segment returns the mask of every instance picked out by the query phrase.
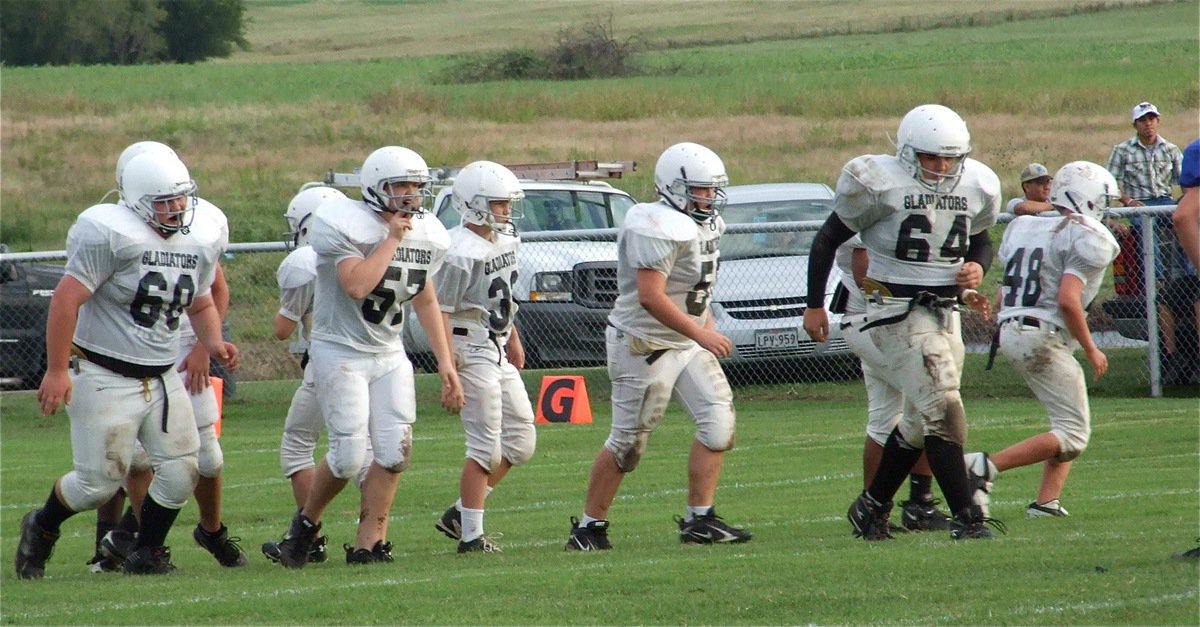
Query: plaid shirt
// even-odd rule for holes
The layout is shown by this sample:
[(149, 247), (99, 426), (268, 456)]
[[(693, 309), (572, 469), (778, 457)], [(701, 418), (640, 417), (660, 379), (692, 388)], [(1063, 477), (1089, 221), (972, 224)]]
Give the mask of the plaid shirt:
[(1131, 139), (1114, 146), (1107, 167), (1127, 196), (1136, 200), (1171, 197), (1173, 192), (1172, 187), (1179, 179), (1182, 162), (1182, 152), (1178, 147), (1159, 136), (1155, 144), (1149, 147), (1143, 146), (1135, 135)]

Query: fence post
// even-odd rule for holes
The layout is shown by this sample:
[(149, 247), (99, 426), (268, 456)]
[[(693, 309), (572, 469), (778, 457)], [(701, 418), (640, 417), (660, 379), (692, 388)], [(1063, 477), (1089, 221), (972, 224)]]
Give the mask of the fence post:
[(1139, 216), (1142, 228), (1142, 275), (1144, 287), (1146, 313), (1147, 339), (1149, 343), (1149, 353), (1150, 397), (1157, 398), (1162, 397), (1161, 356), (1158, 328), (1157, 295), (1157, 269), (1155, 263), (1156, 238), (1154, 221), (1156, 217), (1150, 213), (1145, 213)]

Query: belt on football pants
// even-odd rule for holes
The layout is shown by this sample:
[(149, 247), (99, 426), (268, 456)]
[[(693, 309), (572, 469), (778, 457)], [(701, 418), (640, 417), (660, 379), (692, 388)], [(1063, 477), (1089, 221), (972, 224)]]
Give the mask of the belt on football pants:
[[(989, 347), (989, 353), (986, 365), (984, 370), (991, 370), (993, 366), (995, 357), (998, 351), (1000, 343), (1000, 325), (998, 325), (996, 330), (993, 335), (991, 343)], [(1021, 325), (1036, 328), (1041, 328), (1042, 324), (1042, 320), (1029, 316), (1018, 316), (1018, 317), (1007, 319), (1004, 324), (1015, 322)]]
[[(910, 299), (907, 308), (901, 313), (891, 316), (868, 321), (859, 328), (860, 332), (876, 327), (898, 323), (906, 319), (915, 308), (919, 306), (931, 309), (956, 308), (958, 303), (955, 298), (942, 297), (930, 292), (922, 291)], [(850, 327), (854, 323), (843, 320), (840, 325), (841, 330)]]
[[(502, 363), (504, 352), (500, 345), (499, 339), (501, 336), (487, 328), (488, 339), (493, 342), (496, 346), (500, 355), (497, 363)], [(452, 334), (456, 336), (465, 337), (470, 337), (470, 329), (463, 327), (452, 327)]]
[(71, 348), (71, 356), (76, 359), (86, 360), (122, 376), (141, 380), (143, 384), (143, 390), (148, 402), (150, 400), (148, 382), (152, 378), (157, 379), (162, 387), (164, 395), (164, 401), (161, 419), (161, 428), (164, 433), (168, 432), (169, 398), (162, 375), (171, 369), (174, 364), (168, 364), (161, 366), (154, 366), (135, 364), (88, 350), (72, 343)]

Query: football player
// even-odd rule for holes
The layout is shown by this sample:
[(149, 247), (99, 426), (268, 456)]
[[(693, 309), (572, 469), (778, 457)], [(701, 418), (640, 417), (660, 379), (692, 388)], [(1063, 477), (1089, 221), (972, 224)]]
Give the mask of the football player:
[[(362, 485), (363, 501), (355, 543), (346, 545), (346, 560), (352, 564), (392, 561), (390, 545), (386, 540), (387, 521), (401, 473), (410, 463), (415, 404), (413, 369), (404, 351), (401, 329), (404, 302), (411, 301), (436, 357), (442, 385), (442, 403), (448, 410), (459, 411), (463, 397), (431, 278), (442, 262), (450, 241), (441, 223), (425, 215), (430, 177), (426, 162), (411, 149), (388, 145), (368, 155), (360, 171), (362, 200), (334, 199), (322, 204), (314, 215), (310, 238), (318, 259), (310, 353), (318, 400), (326, 422), (331, 447), (316, 469), (303, 509), (297, 512), (280, 547), (280, 563), (287, 568), (305, 567), (320, 530), (323, 510), (365, 464), (369, 465)], [(368, 438), (374, 453), (373, 461), (367, 462)]]
[(454, 207), (462, 215), (462, 225), (450, 231), (451, 245), (446, 261), (437, 274), (437, 294), (450, 336), (465, 400), (460, 416), (466, 435), (466, 456), (460, 478), (460, 497), (435, 524), (436, 529), (458, 542), (457, 553), (501, 551), (484, 532), (484, 500), (511, 469), (529, 460), (537, 446), (533, 409), (518, 370), (524, 366), (524, 352), (514, 321), (518, 306), (512, 299), (512, 287), (517, 275), (516, 262), (520, 241), (514, 218), (520, 217), (518, 204), (525, 196), (515, 175), (501, 164), (479, 160), (463, 168), (455, 178), (452, 191)]
[[(325, 422), (317, 400), (313, 370), (307, 367), (309, 360), (308, 345), (312, 329), (312, 314), (317, 266), (317, 255), (310, 245), (310, 232), (313, 214), (320, 205), (329, 199), (344, 199), (345, 195), (333, 187), (320, 186), (302, 190), (292, 198), (284, 214), (289, 227), (287, 244), (293, 249), (280, 264), (276, 276), (280, 292), (280, 307), (272, 322), (275, 338), (284, 342), (300, 327), (299, 337), (293, 345), (293, 353), (299, 355), (303, 376), (301, 384), (294, 393), (286, 416), (280, 449), (280, 460), (283, 473), (290, 481), (297, 510), (303, 507), (315, 472), (314, 451)], [(327, 561), (327, 539), (324, 535), (316, 537), (308, 559), (311, 564)], [(279, 541), (269, 541), (262, 544), (262, 553), (273, 561), (279, 561)], [(359, 485), (367, 467), (365, 463), (358, 476)]]
[(141, 528), (134, 547), (122, 565), (131, 574), (162, 574), (174, 570), (165, 538), (196, 483), (200, 442), (194, 415), (182, 379), (170, 373), (178, 354), (180, 316), (189, 315), (205, 348), (232, 370), (238, 363), (237, 348), (221, 339), (219, 318), (210, 292), (218, 260), (229, 240), (224, 215), (193, 223), (197, 187), (179, 158), (158, 152), (133, 156), (122, 172), (119, 204), (98, 204), (82, 212), (67, 236), (68, 261), (65, 274), (55, 290), (47, 323), (47, 370), (37, 394), (44, 415), (52, 415), (66, 403), (72, 431), (73, 470), (57, 480), (44, 506), (23, 516), (15, 566), (19, 578), (41, 578), (63, 521), (79, 512), (100, 506), (116, 493), (133, 457), (136, 441), (140, 439), (156, 472), (141, 508)]
[[(902, 391), (890, 385), (871, 364), (880, 362), (877, 348), (861, 334), (854, 334), (846, 339), (856, 354), (867, 352), (876, 353), (872, 358), (860, 360), (867, 395), (868, 417), (863, 452), (863, 472), (864, 490), (869, 486), (877, 470), (888, 436), (900, 421), (905, 405)], [(945, 530), (949, 528), (949, 516), (937, 508), (938, 502), (932, 494), (932, 475), (925, 455), (921, 455), (910, 474), (910, 499), (900, 503), (902, 527), (889, 527), (893, 531)], [(861, 291), (861, 283), (866, 276), (869, 259), (860, 237), (856, 235), (837, 248), (835, 262), (841, 272), (842, 281), (831, 307), (833, 312), (851, 316), (866, 314), (866, 302)]]
[(896, 155), (863, 155), (846, 163), (838, 180), (834, 210), (814, 240), (809, 265), (805, 330), (815, 342), (828, 338), (829, 324), (823, 301), (825, 284), (839, 246), (859, 232), (870, 260), (863, 286), (867, 313), (842, 318), (846, 335), (861, 334), (879, 350), (858, 355), (898, 391), (911, 408), (888, 436), (877, 472), (868, 487), (853, 503), (847, 513), (855, 535), (870, 540), (891, 539), (888, 522), (893, 497), (923, 451), (952, 513), (951, 536), (956, 539), (992, 537), (982, 510), (971, 501), (963, 455), (967, 426), (959, 389), (964, 352), (956, 303), (960, 294), (970, 294), (972, 302), (987, 301), (975, 292), (993, 258), (988, 232), (1000, 210), (999, 178), (985, 165), (968, 157), (971, 150), (968, 127), (952, 109), (931, 103), (913, 108), (899, 124)]
[(991, 455), (982, 452), (966, 455), (975, 501), (987, 512), (991, 483), (1002, 470), (1045, 462), (1037, 498), (1025, 508), (1027, 517), (1068, 516), (1059, 499), (1074, 459), (1084, 452), (1090, 437), (1090, 411), (1084, 371), (1072, 353), (1081, 347), (1096, 379), (1102, 378), (1108, 367), (1107, 357), (1095, 344), (1086, 321), (1086, 309), (1099, 292), (1105, 271), (1119, 253), (1119, 243), (1101, 222), (1108, 207), (1119, 206), (1120, 192), (1115, 178), (1104, 168), (1091, 162), (1077, 161), (1065, 165), (1054, 175), (1049, 202), (1063, 215), (1052, 222), (1031, 216), (1020, 216), (1007, 225), (998, 254), (1004, 268), (999, 311), (1000, 349), (1048, 411), (1050, 430), (1017, 443)]
[[(193, 532), (194, 540), (212, 554), (222, 566), (233, 567), (245, 565), (246, 559), (236, 537), (231, 537), (221, 519), (221, 474), (223, 467), (223, 455), (216, 437), (215, 425), (219, 417), (217, 400), (209, 379), (209, 355), (197, 338), (187, 317), (180, 320), (180, 349), (177, 370), (184, 378), (200, 434), (201, 446), (198, 461), (200, 472), (195, 494), (201, 520)], [(115, 570), (135, 545), (138, 525), (134, 512), (139, 509), (152, 479), (152, 470), (142, 445), (138, 444), (123, 489), (98, 510), (97, 536), (105, 526), (108, 530), (98, 542), (98, 553), (90, 563), (94, 572)], [(142, 140), (129, 146), (118, 157), (116, 175), (119, 186), (125, 165), (134, 157), (147, 152), (175, 156), (175, 152), (163, 143)], [(229, 304), (229, 294), (222, 268), (218, 262), (211, 291), (219, 318), (223, 319)], [(225, 219), (222, 212), (206, 200), (198, 197), (193, 221), (215, 220), (222, 224)], [(110, 512), (118, 513), (126, 490), (130, 496), (131, 507), (115, 527), (109, 524)]]
[(608, 510), (626, 474), (636, 469), (650, 435), (661, 422), (670, 398), (675, 395), (697, 426), (688, 461), (688, 493), (685, 517), (676, 517), (681, 542), (695, 544), (736, 543), (750, 541), (751, 533), (723, 522), (714, 509), (715, 494), (724, 454), (734, 446), (735, 417), (731, 390), (718, 359), (731, 353), (731, 340), (715, 330), (709, 303), (716, 278), (720, 239), (726, 226), (719, 214), (724, 205), (728, 178), (722, 160), (711, 150), (695, 143), (679, 143), (664, 150), (655, 167), (655, 186), (661, 200), (631, 207), (619, 232), (617, 278), (619, 294), (608, 320), (607, 342), (608, 370), (612, 384), (612, 427), (592, 466), (582, 518), (572, 518), (566, 550), (610, 550)]

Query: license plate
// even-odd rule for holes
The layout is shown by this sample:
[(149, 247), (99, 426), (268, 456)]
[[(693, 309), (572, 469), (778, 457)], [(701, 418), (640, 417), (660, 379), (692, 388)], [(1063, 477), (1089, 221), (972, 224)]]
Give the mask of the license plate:
[(761, 349), (772, 349), (795, 348), (799, 346), (800, 338), (798, 328), (786, 328), (780, 329), (759, 330), (755, 332), (755, 347)]

